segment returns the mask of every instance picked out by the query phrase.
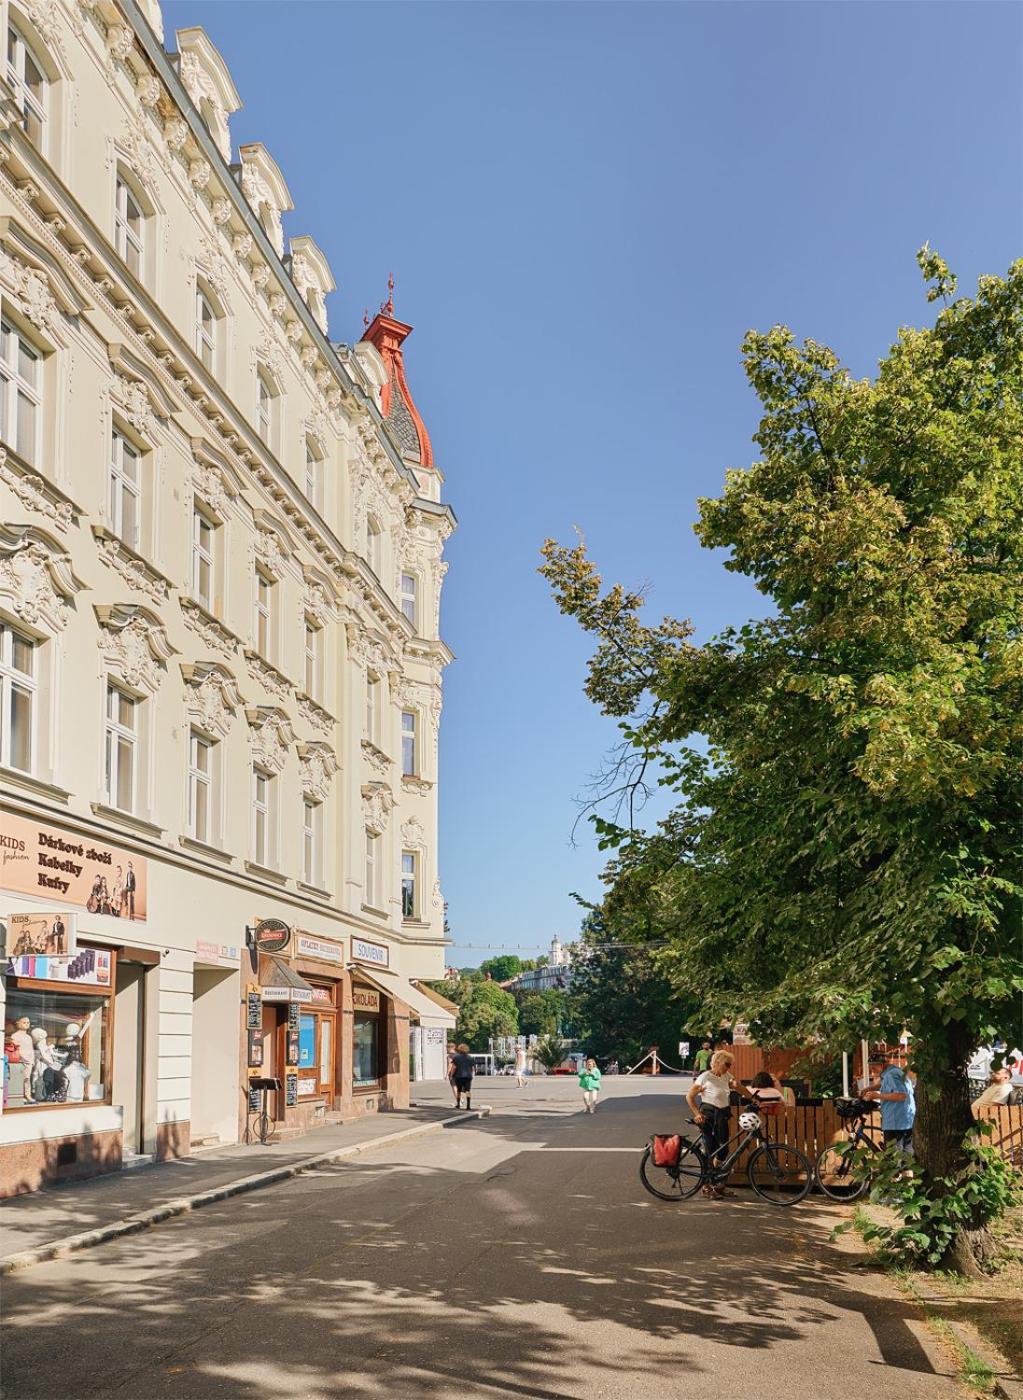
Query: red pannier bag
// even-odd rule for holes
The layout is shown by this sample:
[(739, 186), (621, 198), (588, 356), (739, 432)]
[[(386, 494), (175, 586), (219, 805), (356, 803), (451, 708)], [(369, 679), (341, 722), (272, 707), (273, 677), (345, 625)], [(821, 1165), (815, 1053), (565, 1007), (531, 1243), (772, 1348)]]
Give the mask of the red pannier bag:
[(651, 1139), (651, 1156), (655, 1166), (664, 1168), (677, 1166), (679, 1161), (682, 1140), (680, 1134), (672, 1135), (653, 1135)]

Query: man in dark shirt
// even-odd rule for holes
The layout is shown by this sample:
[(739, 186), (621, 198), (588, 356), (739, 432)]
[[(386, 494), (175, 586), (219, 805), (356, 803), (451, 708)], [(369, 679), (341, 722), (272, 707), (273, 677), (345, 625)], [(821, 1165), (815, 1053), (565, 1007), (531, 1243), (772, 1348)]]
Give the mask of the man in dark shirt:
[(471, 1109), (471, 1089), (474, 1067), (468, 1045), (463, 1043), (458, 1046), (456, 1051), (452, 1058), (452, 1080), (456, 1098), (455, 1108), (461, 1108), (461, 1098), (464, 1093), (466, 1100), (465, 1109)]

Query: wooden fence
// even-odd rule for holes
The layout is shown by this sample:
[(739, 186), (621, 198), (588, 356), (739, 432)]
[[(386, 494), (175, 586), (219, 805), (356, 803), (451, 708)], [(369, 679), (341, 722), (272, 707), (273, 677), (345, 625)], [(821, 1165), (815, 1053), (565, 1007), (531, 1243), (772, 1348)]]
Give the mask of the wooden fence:
[[(846, 1140), (849, 1135), (845, 1121), (841, 1119), (832, 1103), (826, 1102), (818, 1106), (800, 1106), (780, 1108), (763, 1118), (765, 1133), (770, 1139), (789, 1143), (805, 1153), (812, 1165), (823, 1148)], [(1023, 1170), (1023, 1106), (1003, 1106), (982, 1110), (982, 1117), (993, 1124), (993, 1133), (986, 1140), (1011, 1160), (1018, 1170)], [(736, 1161), (729, 1179), (731, 1184), (744, 1184), (747, 1180), (746, 1173), (748, 1157), (752, 1148), (747, 1148)], [(873, 1118), (880, 1141), (879, 1116), (874, 1114)], [(733, 1112), (732, 1129), (737, 1132), (737, 1113)]]

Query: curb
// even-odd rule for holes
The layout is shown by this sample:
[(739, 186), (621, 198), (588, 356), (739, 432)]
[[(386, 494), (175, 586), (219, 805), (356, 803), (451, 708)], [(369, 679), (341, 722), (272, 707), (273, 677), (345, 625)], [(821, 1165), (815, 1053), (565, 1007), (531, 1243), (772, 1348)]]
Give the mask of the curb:
[(958, 1340), (960, 1344), (968, 1348), (992, 1371), (994, 1378), (990, 1393), (999, 1400), (1023, 1400), (1023, 1381), (1018, 1378), (1006, 1360), (975, 1327), (966, 1328), (960, 1319), (945, 1315), (944, 1310), (951, 1300), (943, 1294), (924, 1291), (918, 1284), (914, 1284), (914, 1291), (929, 1317), (937, 1316)]
[(138, 1233), (162, 1222), (234, 1196), (258, 1190), (296, 1176), (304, 1170), (358, 1155), (367, 1150), (445, 1128), (450, 1125), (490, 1116), (490, 1107), (483, 1108), (429, 1123), (417, 1125), (379, 1137), (311, 1156), (286, 1166), (240, 1178), (191, 1196), (179, 1197), (98, 1228), (69, 1236), (10, 1255), (0, 1261), (0, 1277), (5, 1275), (131, 1234)]

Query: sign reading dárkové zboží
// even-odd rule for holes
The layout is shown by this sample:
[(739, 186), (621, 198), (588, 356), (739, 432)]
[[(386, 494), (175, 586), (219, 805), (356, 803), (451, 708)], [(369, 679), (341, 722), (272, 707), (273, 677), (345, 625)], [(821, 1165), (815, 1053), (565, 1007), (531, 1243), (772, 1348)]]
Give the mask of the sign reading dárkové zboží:
[(123, 849), (0, 810), (0, 890), (37, 897), (47, 894), (96, 914), (110, 915), (129, 921), (144, 922), (147, 915), (147, 861)]

